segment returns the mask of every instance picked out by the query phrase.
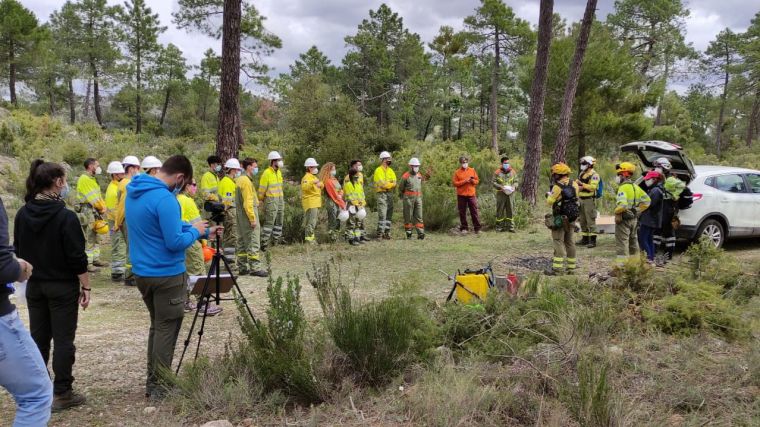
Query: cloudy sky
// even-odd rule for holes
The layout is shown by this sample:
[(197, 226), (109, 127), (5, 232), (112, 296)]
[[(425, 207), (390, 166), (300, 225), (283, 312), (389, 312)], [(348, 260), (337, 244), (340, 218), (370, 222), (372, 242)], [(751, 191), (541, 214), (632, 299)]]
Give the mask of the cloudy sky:
[[(316, 44), (335, 63), (339, 63), (346, 50), (344, 36), (355, 33), (357, 25), (367, 16), (370, 9), (377, 9), (383, 0), (255, 0), (254, 3), (262, 14), (267, 17), (266, 26), (283, 40), (283, 47), (265, 61), (274, 69), (274, 74), (288, 71), (288, 65), (311, 46)], [(685, 0), (692, 13), (687, 21), (687, 40), (699, 49), (704, 49), (721, 29), (728, 27), (736, 31), (744, 31), (752, 18), (760, 9), (760, 4), (750, 0)], [(385, 0), (387, 4), (403, 18), (406, 26), (419, 34), (425, 42), (431, 41), (441, 25), (448, 25), (460, 30), (464, 18), (472, 13), (480, 0)], [(177, 9), (177, 1), (157, 0), (147, 0), (148, 5), (159, 14), (162, 23), (169, 28), (159, 39), (163, 44), (173, 43), (181, 49), (191, 64), (198, 64), (204, 51), (209, 47), (218, 51), (220, 42), (195, 33), (191, 33), (175, 28), (171, 21), (171, 13)], [(505, 0), (519, 16), (536, 25), (539, 11), (539, 0)], [(555, 11), (569, 21), (576, 21), (581, 18), (586, 0), (555, 0)], [(41, 21), (46, 21), (51, 13), (62, 4), (62, 0), (20, 0), (24, 5), (34, 11)], [(599, 0), (597, 17), (602, 20), (613, 10), (614, 0)], [(107, 0), (112, 4), (120, 4), (124, 1)]]

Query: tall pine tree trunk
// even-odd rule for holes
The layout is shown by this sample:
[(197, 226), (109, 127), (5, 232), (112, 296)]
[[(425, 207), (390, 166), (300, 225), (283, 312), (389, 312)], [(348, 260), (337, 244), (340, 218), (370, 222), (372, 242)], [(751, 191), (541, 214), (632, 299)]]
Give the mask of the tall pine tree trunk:
[[(138, 48), (136, 51), (136, 84), (137, 88), (136, 99), (136, 124), (135, 133), (140, 134), (142, 130), (142, 105), (141, 101), (142, 86), (141, 63), (141, 51), (138, 46)], [(138, 43), (139, 46), (139, 40)]]
[(242, 138), (239, 109), (239, 90), (241, 15), (241, 0), (224, 0), (222, 48), (221, 81), (217, 135), (217, 154), (224, 159), (237, 157), (239, 148), (242, 143)]
[(159, 124), (161, 126), (163, 126), (168, 108), (170, 97), (170, 87), (171, 86), (167, 85), (164, 102), (162, 108)]
[(498, 99), (500, 56), (500, 40), (498, 28), (497, 30), (496, 28), (494, 38), (495, 42), (494, 61), (491, 78), (491, 87), (489, 111), (489, 116), (491, 132), (491, 149), (497, 154), (499, 150), (499, 143), (498, 138), (499, 134), (498, 129)]
[(74, 124), (76, 119), (75, 100), (75, 96), (73, 86), (73, 78), (67, 78), (67, 82), (68, 94), (67, 93), (69, 111), (70, 119), (70, 124)]
[(530, 97), (530, 109), (528, 123), (525, 164), (524, 165), (525, 172), (521, 189), (523, 198), (535, 206), (538, 187), (539, 171), (542, 149), (542, 136), (547, 74), (549, 62), (549, 50), (552, 34), (552, 26), (553, 0), (540, 0), (540, 7), (537, 52)]
[(8, 52), (9, 76), (9, 82), (10, 102), (15, 106), (17, 106), (16, 83), (16, 67), (14, 55), (14, 48), (13, 43), (11, 40)]
[(721, 157), (722, 145), (722, 129), (724, 121), (724, 116), (727, 97), (727, 91), (729, 82), (730, 56), (729, 48), (726, 45), (726, 61), (723, 87), (721, 97), (721, 102), (716, 132), (716, 153), (719, 158)]
[(760, 86), (758, 86), (752, 106), (751, 112), (748, 118), (747, 127), (746, 143), (747, 147), (751, 147), (753, 138), (758, 125), (758, 121), (760, 120)]
[(575, 96), (581, 72), (586, 49), (588, 44), (589, 37), (593, 22), (596, 8), (597, 0), (588, 0), (586, 6), (578, 37), (565, 88), (564, 96), (560, 114), (558, 134), (552, 160), (554, 163), (562, 161), (566, 161), (566, 154), (569, 141), (570, 127)]
[(89, 118), (90, 114), (90, 110), (91, 104), (90, 105), (91, 100), (92, 80), (88, 79), (86, 88), (86, 92), (83, 107), (83, 115), (85, 118)]
[(103, 126), (102, 113), (101, 114), (100, 102), (99, 89), (98, 72), (97, 68), (93, 59), (91, 58), (90, 62), (90, 66), (93, 79), (93, 102), (96, 120), (101, 127)]
[(49, 101), (49, 112), (52, 117), (56, 112), (55, 105), (54, 83), (55, 84), (54, 80), (50, 77), (47, 82), (48, 93)]

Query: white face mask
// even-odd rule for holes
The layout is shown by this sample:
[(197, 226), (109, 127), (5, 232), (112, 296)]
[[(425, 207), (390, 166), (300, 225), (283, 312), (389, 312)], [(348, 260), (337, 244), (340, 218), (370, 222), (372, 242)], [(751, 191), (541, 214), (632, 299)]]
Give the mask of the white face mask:
[(332, 169), (330, 173), (332, 177), (333, 176), (336, 176), (337, 172), (335, 169)]
[(624, 179), (621, 175), (617, 175), (615, 179), (615, 181), (617, 184), (621, 184), (624, 180)]
[(278, 168), (283, 168), (284, 166), (284, 162), (283, 160), (279, 160), (277, 163)]
[(310, 173), (314, 175), (317, 175), (319, 171), (319, 169), (315, 167), (314, 167), (310, 169)]
[(463, 169), (467, 169), (469, 166), (469, 164), (465, 162), (466, 163), (462, 163), (462, 165), (461, 165)]
[(583, 171), (587, 170), (588, 166), (589, 165), (583, 164), (581, 165), (580, 166), (580, 170)]
[(102, 169), (99, 165), (95, 170), (95, 174), (98, 175), (102, 174)]
[(418, 166), (414, 166), (413, 165), (412, 170), (415, 174), (418, 173), (419, 169), (419, 167)]
[(645, 180), (645, 183), (647, 187), (652, 187), (654, 183), (654, 180), (650, 179), (649, 180)]
[(359, 172), (362, 172), (363, 170), (363, 165), (360, 164), (356, 166), (356, 170)]

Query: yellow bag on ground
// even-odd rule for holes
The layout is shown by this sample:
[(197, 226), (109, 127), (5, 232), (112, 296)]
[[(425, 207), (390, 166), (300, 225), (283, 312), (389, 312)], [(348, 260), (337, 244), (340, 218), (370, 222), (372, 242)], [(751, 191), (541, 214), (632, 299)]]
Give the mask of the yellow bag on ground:
[(465, 304), (474, 303), (481, 303), (485, 300), (489, 290), (489, 275), (485, 274), (461, 274), (455, 276), (456, 285), (456, 294), (457, 300)]

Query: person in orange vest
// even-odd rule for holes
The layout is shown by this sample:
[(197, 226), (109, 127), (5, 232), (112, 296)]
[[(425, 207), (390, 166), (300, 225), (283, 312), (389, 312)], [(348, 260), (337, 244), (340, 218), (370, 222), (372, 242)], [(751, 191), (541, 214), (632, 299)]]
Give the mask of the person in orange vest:
[(452, 181), (457, 193), (457, 203), (460, 220), (460, 234), (466, 234), (469, 229), (466, 216), (468, 208), (469, 209), (475, 234), (479, 234), (481, 227), (479, 215), (478, 203), (476, 193), (476, 188), (480, 181), (477, 173), (474, 168), (470, 168), (468, 156), (461, 156), (459, 159), (460, 167), (455, 171)]
[(423, 214), (422, 186), (423, 176), (419, 171), (421, 163), (418, 158), (411, 158), (409, 162), (410, 170), (404, 173), (399, 184), (399, 192), (403, 202), (404, 227), (407, 239), (411, 239), (413, 228), (416, 229), (418, 239), (421, 240), (425, 237)]

